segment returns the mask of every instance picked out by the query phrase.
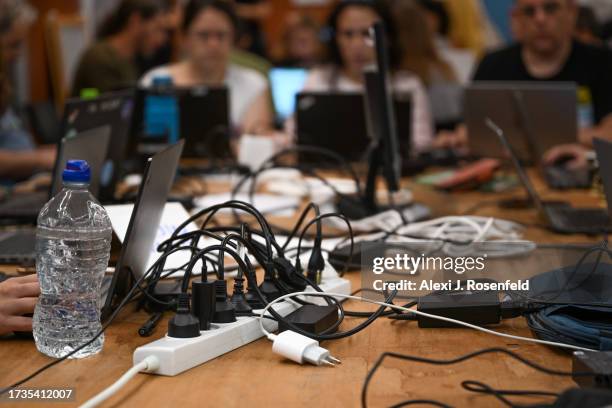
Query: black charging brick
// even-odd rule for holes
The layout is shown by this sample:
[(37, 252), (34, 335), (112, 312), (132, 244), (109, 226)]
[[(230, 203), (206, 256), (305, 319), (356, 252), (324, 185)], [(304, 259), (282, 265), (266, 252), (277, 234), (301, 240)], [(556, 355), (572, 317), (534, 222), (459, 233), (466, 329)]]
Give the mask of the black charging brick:
[[(446, 293), (440, 294), (432, 294), (419, 298), (417, 310), (426, 313), (453, 319), (468, 323), (479, 325), (496, 324), (500, 322), (500, 302), (497, 292), (488, 291), (486, 292), (451, 294)], [(456, 328), (462, 326), (436, 319), (417, 315), (419, 328)]]
[[(303, 305), (285, 317), (284, 319), (289, 322), (310, 333), (319, 334), (328, 329), (336, 323), (338, 319), (338, 308), (334, 305), (318, 306), (320, 305)], [(279, 324), (279, 333), (290, 329), (283, 320)]]

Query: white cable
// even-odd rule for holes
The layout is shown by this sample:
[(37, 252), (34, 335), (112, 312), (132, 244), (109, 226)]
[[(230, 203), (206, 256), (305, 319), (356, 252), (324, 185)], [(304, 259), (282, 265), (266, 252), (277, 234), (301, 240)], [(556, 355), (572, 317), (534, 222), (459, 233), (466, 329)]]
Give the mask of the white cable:
[(80, 408), (94, 408), (116, 393), (137, 374), (142, 371), (147, 372), (155, 371), (159, 368), (160, 362), (156, 356), (151, 355), (148, 356), (142, 361), (132, 367), (121, 376), (117, 381), (107, 388), (81, 405)]
[[(354, 242), (369, 241), (376, 241), (386, 237), (386, 242), (411, 243), (418, 243), (430, 241), (439, 242), (439, 247), (435, 249), (453, 257), (466, 256), (477, 256), (486, 253), (489, 258), (495, 258), (522, 255), (537, 249), (534, 242), (522, 239), (522, 226), (514, 222), (487, 217), (469, 216), (447, 216), (431, 220), (406, 225), (399, 228), (389, 236), (384, 232), (357, 237)], [(453, 241), (458, 243), (448, 242), (443, 241)]]
[(266, 330), (263, 324), (263, 317), (267, 312), (271, 306), (281, 301), (295, 297), (307, 295), (309, 296), (328, 297), (330, 296), (339, 299), (349, 299), (388, 307), (392, 309), (399, 310), (430, 318), (439, 320), (470, 328), (486, 333), (510, 339), (535, 343), (581, 351), (596, 351), (589, 349), (567, 344), (525, 337), (507, 334), (485, 328), (455, 319), (445, 317), (427, 313), (397, 305), (376, 301), (361, 297), (343, 294), (322, 292), (296, 292), (281, 296), (266, 305), (259, 317), (259, 322), (261, 331), (269, 340), (274, 341), (276, 336)]

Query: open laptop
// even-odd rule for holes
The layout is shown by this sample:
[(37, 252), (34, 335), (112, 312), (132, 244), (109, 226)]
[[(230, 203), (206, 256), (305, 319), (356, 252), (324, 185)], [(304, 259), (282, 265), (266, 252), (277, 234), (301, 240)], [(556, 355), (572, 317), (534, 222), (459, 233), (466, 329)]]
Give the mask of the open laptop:
[(126, 158), (129, 138), (129, 132), (133, 114), (134, 98), (133, 89), (115, 92), (105, 93), (94, 99), (86, 99), (74, 98), (67, 101), (64, 110), (62, 127), (65, 135), (69, 136), (73, 133), (79, 133), (93, 128), (110, 125), (110, 143), (106, 153), (105, 160), (100, 172), (100, 191), (96, 196), (103, 204), (114, 201), (115, 188), (123, 173), (123, 165)]
[[(69, 159), (79, 159), (86, 160), (90, 165), (92, 174), (99, 175), (103, 165), (105, 154), (109, 147), (111, 128), (107, 125), (81, 132), (71, 137), (65, 137), (60, 141), (53, 171), (53, 178), (50, 188), (46, 191), (18, 194), (11, 196), (0, 204), (0, 218), (8, 219), (23, 223), (33, 223), (44, 204), (60, 190), (62, 183), (61, 177), (63, 168)], [(98, 177), (93, 177), (90, 190), (94, 196), (98, 196), (100, 184)]]
[(134, 118), (131, 130), (133, 141), (129, 151), (139, 154), (148, 154), (164, 148), (168, 143), (168, 134), (154, 135), (147, 134), (146, 118), (157, 110), (155, 99), (148, 97), (162, 96), (166, 95), (176, 97), (178, 104), (179, 132), (180, 138), (185, 140), (183, 156), (189, 158), (201, 158), (222, 159), (231, 157), (230, 140), (232, 131), (230, 123), (229, 102), (229, 95), (226, 87), (211, 87), (199, 86), (190, 88), (172, 87), (160, 89), (141, 88), (137, 89)]
[[(366, 121), (364, 94), (358, 93), (330, 93), (308, 92), (298, 94), (296, 105), (297, 135), (298, 145), (307, 145), (325, 148), (343, 156), (347, 160), (353, 162), (360, 162), (367, 161), (367, 155), (371, 144)], [(409, 94), (398, 94), (394, 96), (397, 135), (400, 143), (400, 154), (402, 158), (408, 158), (410, 154), (411, 135), (412, 131), (411, 98)], [(320, 164), (325, 161), (320, 156), (308, 155), (299, 155), (300, 164)]]
[(166, 201), (175, 177), (185, 141), (180, 141), (158, 153), (147, 161), (136, 201), (134, 205), (125, 237), (117, 263), (112, 278), (103, 283), (102, 318), (106, 319), (129, 291), (133, 285), (134, 281), (145, 274), (149, 255), (153, 246)]
[(485, 118), (490, 118), (501, 128), (517, 156), (522, 162), (539, 163), (543, 154), (555, 145), (576, 142), (578, 133), (577, 124), (577, 88), (574, 83), (560, 82), (535, 83), (531, 82), (492, 82), (484, 81), (470, 85), (465, 92), (465, 121), (470, 141), (470, 152), (477, 156), (500, 158), (506, 157), (505, 151), (496, 138), (492, 136), (490, 130), (485, 123)]
[[(533, 204), (552, 230), (561, 233), (574, 233), (601, 234), (612, 230), (612, 223), (607, 211), (599, 208), (575, 208), (565, 202), (544, 202), (538, 194), (513, 148), (510, 144), (503, 130), (498, 127), (491, 119), (487, 118), (486, 125), (497, 137), (503, 147), (509, 154), (520, 180)], [(612, 174), (604, 172), (603, 168), (601, 173), (606, 195), (612, 195)], [(612, 160), (612, 156), (607, 157), (603, 160)], [(608, 201), (608, 209), (612, 203)]]
[[(74, 137), (62, 139), (56, 160), (52, 184), (47, 192), (38, 192), (16, 196), (0, 205), (0, 216), (7, 217), (35, 222), (39, 212), (46, 203), (59, 192), (62, 186), (62, 171), (67, 161), (73, 159), (82, 159), (88, 161), (93, 175), (98, 174), (104, 160), (104, 153), (108, 147), (110, 136), (110, 129), (107, 125), (81, 133)], [(33, 264), (35, 260), (35, 230), (31, 228), (21, 228), (13, 231), (0, 232), (0, 264)], [(95, 197), (99, 186), (94, 177), (90, 186), (90, 190)]]

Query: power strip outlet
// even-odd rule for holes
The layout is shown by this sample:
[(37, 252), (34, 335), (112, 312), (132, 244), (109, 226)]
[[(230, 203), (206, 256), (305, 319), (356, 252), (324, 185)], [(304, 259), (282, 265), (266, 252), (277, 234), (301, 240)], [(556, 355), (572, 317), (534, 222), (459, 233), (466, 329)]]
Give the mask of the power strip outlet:
[[(186, 339), (172, 338), (167, 336), (151, 343), (137, 348), (134, 352), (133, 357), (134, 365), (140, 362), (148, 356), (153, 355), (159, 358), (161, 367), (152, 374), (174, 376), (254, 341), (264, 336), (259, 326), (259, 319), (254, 317), (239, 317), (236, 322), (225, 324), (213, 324), (211, 330), (201, 332), (199, 337)], [(324, 271), (320, 288), (325, 292), (345, 294), (350, 294), (351, 286), (349, 281), (338, 277), (334, 270), (334, 276), (330, 277), (331, 273)], [(293, 303), (283, 302), (272, 307), (281, 315), (286, 316), (297, 308)], [(269, 319), (264, 319), (264, 326), (269, 332), (277, 331), (277, 323)], [(323, 298), (311, 298), (312, 303), (326, 304)], [(332, 266), (327, 265), (326, 270)]]

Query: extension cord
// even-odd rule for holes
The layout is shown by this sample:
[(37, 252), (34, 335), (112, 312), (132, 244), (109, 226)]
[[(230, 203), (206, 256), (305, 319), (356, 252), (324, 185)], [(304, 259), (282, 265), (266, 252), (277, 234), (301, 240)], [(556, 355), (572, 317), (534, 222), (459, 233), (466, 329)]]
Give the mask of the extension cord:
[[(212, 324), (211, 330), (201, 332), (200, 337), (190, 338), (173, 338), (166, 336), (153, 342), (137, 348), (133, 355), (133, 363), (138, 364), (151, 354), (160, 360), (159, 368), (151, 373), (168, 376), (174, 376), (254, 341), (263, 337), (257, 317), (238, 317), (236, 322), (225, 324)], [(335, 276), (331, 277), (325, 272), (332, 267), (327, 263), (320, 287), (323, 291), (350, 295), (351, 286), (348, 280)], [(298, 307), (294, 303), (283, 302), (273, 308), (281, 315), (286, 316)], [(271, 332), (276, 331), (278, 324), (274, 321), (264, 318), (264, 327)], [(324, 298), (314, 298), (311, 303), (326, 304)]]

